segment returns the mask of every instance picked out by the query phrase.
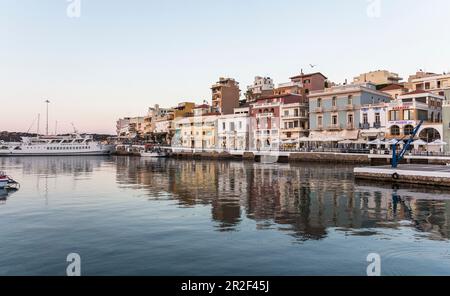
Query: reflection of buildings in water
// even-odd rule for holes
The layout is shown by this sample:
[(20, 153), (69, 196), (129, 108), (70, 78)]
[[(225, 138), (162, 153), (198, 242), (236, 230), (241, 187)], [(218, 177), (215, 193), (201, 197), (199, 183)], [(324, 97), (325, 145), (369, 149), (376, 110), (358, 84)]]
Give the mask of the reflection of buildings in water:
[(14, 165), (21, 166), (25, 174), (31, 175), (54, 176), (64, 174), (72, 174), (76, 176), (86, 175), (92, 173), (95, 168), (100, 167), (105, 160), (105, 157), (90, 157), (75, 156), (71, 157), (24, 157), (0, 158), (1, 164), (6, 166), (6, 162), (9, 166)]
[(405, 225), (400, 221), (411, 220), (418, 230), (430, 232), (434, 231), (445, 238), (449, 238), (449, 201), (438, 202), (393, 196), (393, 189), (381, 190), (377, 187), (369, 188), (355, 186), (352, 171), (353, 167), (337, 165), (264, 165), (252, 163), (238, 162), (179, 160), (164, 160), (157, 162), (144, 163), (138, 159), (124, 158), (118, 161), (118, 176), (122, 176), (122, 181), (134, 184), (148, 185), (153, 195), (159, 191), (170, 192), (181, 206), (212, 205), (212, 218), (219, 223), (217, 227), (221, 231), (235, 230), (240, 222), (244, 211), (247, 218), (255, 220), (258, 228), (271, 227), (275, 224), (300, 240), (326, 238), (329, 227), (347, 230), (378, 228), (393, 228)]

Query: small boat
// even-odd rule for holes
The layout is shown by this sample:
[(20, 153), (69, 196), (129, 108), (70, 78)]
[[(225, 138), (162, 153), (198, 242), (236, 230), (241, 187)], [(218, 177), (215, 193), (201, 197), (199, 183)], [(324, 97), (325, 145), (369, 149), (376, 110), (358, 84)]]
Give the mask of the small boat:
[(147, 145), (142, 149), (141, 149), (139, 153), (141, 157), (161, 158), (164, 158), (169, 156), (169, 153), (165, 150), (159, 147), (156, 147), (151, 145)]
[(140, 156), (143, 157), (161, 158), (164, 158), (169, 156), (170, 155), (166, 152), (161, 150), (159, 151), (156, 150), (152, 151), (148, 151), (140, 152)]
[(0, 189), (17, 188), (20, 186), (18, 182), (17, 182), (13, 179), (11, 177), (7, 176), (5, 172), (0, 171)]

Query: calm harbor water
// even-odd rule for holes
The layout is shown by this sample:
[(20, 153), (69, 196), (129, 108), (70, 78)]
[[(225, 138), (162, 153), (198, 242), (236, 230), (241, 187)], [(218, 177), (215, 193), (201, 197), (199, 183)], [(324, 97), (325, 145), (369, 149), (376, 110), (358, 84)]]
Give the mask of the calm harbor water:
[(69, 253), (80, 253), (82, 275), (366, 275), (368, 253), (378, 253), (382, 257), (382, 275), (450, 275), (450, 191), (426, 188), (404, 188), (394, 189), (388, 185), (355, 182), (352, 175), (353, 167), (340, 165), (298, 164), (266, 165), (255, 163), (178, 160), (158, 160), (121, 157), (77, 157), (43, 158), (0, 158), (0, 170), (6, 171), (21, 183), (21, 189), (9, 195), (0, 192), (0, 275), (65, 275), (67, 265), (66, 258)]

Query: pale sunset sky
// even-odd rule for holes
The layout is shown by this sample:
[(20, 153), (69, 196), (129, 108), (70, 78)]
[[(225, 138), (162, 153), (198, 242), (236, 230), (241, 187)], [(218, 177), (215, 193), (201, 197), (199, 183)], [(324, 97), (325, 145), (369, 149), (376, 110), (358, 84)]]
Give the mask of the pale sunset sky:
[(57, 119), (60, 133), (71, 131), (72, 121), (81, 132), (115, 133), (115, 122), (118, 117), (144, 115), (148, 107), (158, 103), (164, 107), (174, 106), (181, 101), (210, 101), (210, 86), (221, 76), (233, 77), (239, 81), (243, 90), (252, 82), (255, 75), (271, 76), (278, 83), (285, 82), (303, 68), (305, 72), (311, 71), (309, 64), (318, 65), (313, 71), (320, 71), (337, 83), (371, 70), (385, 69), (398, 73), (404, 78), (420, 69), (436, 72), (450, 71), (450, 0), (317, 0), (313, 1), (293, 0), (167, 0), (163, 1), (141, 0), (81, 0), (80, 18), (72, 18), (67, 15), (67, 8), (71, 3), (66, 0), (0, 0), (0, 130), (27, 131), (37, 114), (41, 113), (41, 132), (45, 116), (45, 98), (50, 100), (50, 131)]

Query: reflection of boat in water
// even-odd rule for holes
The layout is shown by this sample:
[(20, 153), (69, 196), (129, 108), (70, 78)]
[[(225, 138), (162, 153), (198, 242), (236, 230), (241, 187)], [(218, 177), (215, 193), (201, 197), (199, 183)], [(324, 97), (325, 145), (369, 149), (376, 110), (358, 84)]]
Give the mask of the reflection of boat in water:
[(17, 188), (19, 187), (19, 183), (15, 181), (15, 180), (8, 176), (4, 172), (0, 171), (0, 189)]
[(2, 203), (6, 203), (8, 197), (12, 194), (18, 191), (18, 189), (14, 188), (0, 188), (0, 204)]
[(169, 153), (165, 150), (159, 147), (149, 146), (144, 146), (146, 147), (139, 152), (139, 153), (141, 157), (158, 158), (164, 158), (169, 156)]

